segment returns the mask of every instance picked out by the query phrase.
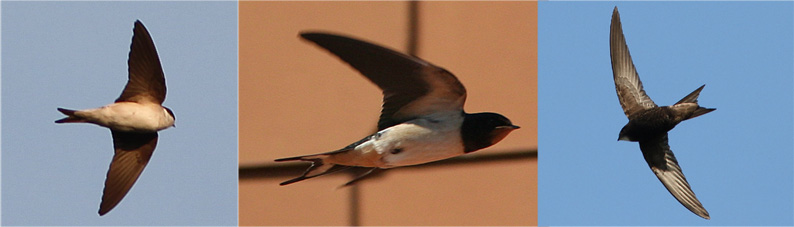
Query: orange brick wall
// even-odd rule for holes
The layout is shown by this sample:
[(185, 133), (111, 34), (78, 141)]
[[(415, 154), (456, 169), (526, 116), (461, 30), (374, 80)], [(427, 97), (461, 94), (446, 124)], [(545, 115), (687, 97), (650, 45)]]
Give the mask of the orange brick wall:
[[(240, 166), (273, 164), (273, 159), (336, 150), (373, 132), (379, 115), (382, 96), (378, 88), (336, 57), (313, 45), (298, 38), (299, 32), (313, 30), (328, 31), (353, 36), (401, 51), (405, 50), (408, 37), (409, 2), (240, 2), (239, 143)], [(356, 187), (336, 188), (350, 179), (348, 175), (339, 173), (308, 180), (287, 186), (277, 184), (290, 178), (260, 178), (240, 181), (240, 225), (349, 225), (351, 221), (351, 193), (357, 193), (359, 225), (537, 225), (537, 163), (535, 158), (497, 162), (477, 163), (430, 168), (409, 168), (388, 170), (380, 177), (363, 181)], [(534, 151), (537, 147), (536, 61), (537, 2), (419, 2), (419, 41), (418, 56), (454, 73), (467, 88), (468, 97), (465, 109), (469, 112), (499, 112), (521, 127), (495, 146), (470, 154), (474, 156), (513, 151)]]

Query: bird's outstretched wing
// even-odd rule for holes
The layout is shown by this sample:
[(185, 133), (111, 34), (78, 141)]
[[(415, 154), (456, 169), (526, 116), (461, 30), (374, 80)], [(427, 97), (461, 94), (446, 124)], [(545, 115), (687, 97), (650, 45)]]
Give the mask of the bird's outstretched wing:
[(302, 33), (301, 37), (323, 47), (349, 64), (382, 89), (384, 96), (381, 115), (378, 124), (378, 131), (426, 114), (444, 111), (462, 111), (466, 96), (466, 89), (455, 76), (446, 70), (416, 57), (403, 54), (384, 47), (363, 41), (343, 36), (325, 33)]
[(683, 205), (693, 213), (705, 219), (710, 219), (709, 214), (696, 197), (680, 168), (676, 159), (668, 144), (668, 137), (666, 133), (664, 135), (650, 140), (639, 142), (641, 150), (645, 159), (649, 166), (658, 178), (672, 195)]
[(622, 108), (627, 117), (634, 113), (647, 109), (658, 107), (645, 92), (635, 67), (632, 60), (624, 37), (617, 7), (614, 7), (610, 29), (610, 54), (613, 72), (613, 76), (618, 97)]
[(128, 81), (122, 93), (116, 102), (128, 101), (141, 103), (148, 102), (160, 104), (164, 102), (166, 94), (166, 88), (163, 70), (153, 41), (148, 31), (140, 21), (136, 21), (128, 60)]
[(104, 215), (115, 207), (124, 197), (129, 191), (140, 175), (150, 159), (157, 144), (158, 137), (158, 133), (137, 133), (112, 130), (112, 134), (115, 152), (112, 162), (108, 171), (99, 212), (100, 215)]

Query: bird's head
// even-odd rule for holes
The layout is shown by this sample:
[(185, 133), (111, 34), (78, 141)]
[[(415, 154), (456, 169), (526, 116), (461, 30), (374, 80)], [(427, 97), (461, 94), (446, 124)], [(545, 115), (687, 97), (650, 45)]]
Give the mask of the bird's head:
[(621, 130), (619, 134), (618, 142), (619, 141), (637, 141), (637, 140), (629, 136), (628, 130), (626, 126), (624, 126)]
[(507, 136), (510, 132), (521, 127), (514, 125), (509, 119), (500, 114), (494, 113), (477, 113), (475, 114), (466, 114), (462, 125), (461, 132), (465, 148), (465, 152), (471, 152), (488, 147), (499, 142)]
[(171, 127), (176, 127), (175, 122), (176, 117), (171, 109), (167, 107), (163, 107), (165, 111), (170, 117)]

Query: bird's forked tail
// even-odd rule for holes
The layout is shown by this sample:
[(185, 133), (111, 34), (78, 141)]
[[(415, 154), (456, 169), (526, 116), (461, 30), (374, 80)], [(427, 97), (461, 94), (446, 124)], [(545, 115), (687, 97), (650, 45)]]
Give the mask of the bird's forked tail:
[[(697, 104), (698, 100), (699, 94), (701, 91), (705, 86), (705, 84), (704, 84), (677, 102), (676, 104), (689, 103), (693, 103)], [(698, 107), (692, 114), (692, 115), (685, 119), (683, 120), (694, 118), (710, 112), (716, 110), (716, 108), (708, 108), (702, 107), (698, 105)]]
[(350, 168), (350, 166), (341, 166), (329, 163), (322, 161), (330, 155), (326, 154), (316, 154), (314, 155), (301, 156), (286, 158), (278, 159), (274, 160), (277, 162), (288, 161), (307, 161), (312, 162), (312, 165), (300, 176), (296, 178), (282, 182), (280, 185), (286, 185), (301, 181), (307, 179), (331, 173)]
[(67, 115), (67, 117), (60, 119), (55, 121), (55, 123), (69, 123), (84, 122), (88, 122), (83, 119), (75, 115), (76, 110), (72, 110), (61, 108), (57, 108), (57, 110), (65, 115)]

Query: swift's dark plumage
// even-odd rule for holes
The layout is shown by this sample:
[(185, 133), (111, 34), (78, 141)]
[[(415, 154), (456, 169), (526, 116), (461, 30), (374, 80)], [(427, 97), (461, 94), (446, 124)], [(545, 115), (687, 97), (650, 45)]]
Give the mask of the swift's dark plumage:
[(698, 95), (705, 85), (700, 87), (673, 105), (669, 106), (658, 107), (645, 92), (629, 53), (623, 33), (617, 6), (613, 12), (610, 31), (610, 53), (616, 90), (621, 106), (629, 121), (621, 130), (618, 140), (634, 141), (639, 142), (642, 153), (649, 166), (663, 184), (676, 199), (689, 210), (702, 218), (709, 219), (709, 214), (695, 196), (681, 170), (675, 157), (668, 144), (667, 132), (681, 122), (710, 112), (716, 109), (700, 107), (697, 102)]
[(512, 131), (520, 127), (514, 125), (504, 116), (494, 113), (483, 113), (469, 114), (462, 111), (466, 96), (466, 89), (455, 76), (446, 70), (416, 57), (407, 55), (373, 44), (344, 36), (322, 33), (302, 33), (301, 37), (324, 48), (352, 66), (383, 91), (382, 111), (378, 123), (378, 132), (338, 150), (324, 153), (279, 159), (274, 161), (312, 161), (312, 165), (302, 176), (280, 183), (285, 185), (337, 171), (351, 166), (372, 167), (369, 171), (345, 185), (353, 183), (376, 169), (420, 164), (454, 157), (488, 147), (500, 141)]

